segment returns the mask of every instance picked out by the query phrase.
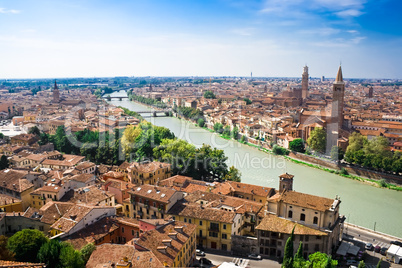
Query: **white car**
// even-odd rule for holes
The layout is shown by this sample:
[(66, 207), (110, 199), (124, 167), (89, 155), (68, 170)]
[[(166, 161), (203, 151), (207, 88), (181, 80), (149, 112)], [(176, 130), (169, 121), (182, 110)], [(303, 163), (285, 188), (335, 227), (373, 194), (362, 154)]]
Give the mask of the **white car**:
[(205, 253), (202, 251), (198, 249), (196, 249), (196, 255), (199, 256), (205, 256)]
[(248, 255), (248, 258), (257, 260), (261, 260), (263, 258), (259, 255), (255, 254), (252, 254)]

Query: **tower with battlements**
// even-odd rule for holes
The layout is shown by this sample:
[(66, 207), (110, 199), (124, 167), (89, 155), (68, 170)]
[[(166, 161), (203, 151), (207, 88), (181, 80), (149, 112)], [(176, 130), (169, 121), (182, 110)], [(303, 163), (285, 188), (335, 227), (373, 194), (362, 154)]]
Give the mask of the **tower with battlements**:
[(55, 79), (55, 82), (53, 92), (53, 103), (59, 103), (60, 101), (60, 95), (59, 90)]
[(305, 99), (307, 98), (308, 94), (308, 83), (309, 78), (308, 71), (308, 67), (307, 65), (303, 68), (302, 81), (302, 98)]

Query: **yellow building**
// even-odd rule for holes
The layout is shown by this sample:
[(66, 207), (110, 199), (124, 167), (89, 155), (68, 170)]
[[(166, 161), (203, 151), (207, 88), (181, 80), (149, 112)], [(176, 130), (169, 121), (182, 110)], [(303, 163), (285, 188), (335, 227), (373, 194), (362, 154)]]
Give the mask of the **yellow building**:
[(157, 162), (148, 162), (140, 163), (134, 162), (127, 168), (128, 172), (128, 177), (132, 183), (137, 184), (149, 184), (153, 185), (160, 181), (165, 179), (171, 176), (171, 165), (167, 163)]
[(231, 235), (240, 235), (242, 223), (241, 215), (229, 210), (220, 209), (205, 207), (201, 204), (179, 202), (168, 212), (172, 216), (174, 220), (181, 221), (187, 223), (191, 223), (196, 225), (197, 241), (198, 245), (208, 248), (230, 251), (231, 249)]

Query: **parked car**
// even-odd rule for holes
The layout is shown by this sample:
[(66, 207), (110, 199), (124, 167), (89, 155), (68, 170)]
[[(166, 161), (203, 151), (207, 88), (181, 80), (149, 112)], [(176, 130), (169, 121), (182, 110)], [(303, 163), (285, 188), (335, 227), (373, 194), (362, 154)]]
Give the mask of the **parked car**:
[(402, 242), (398, 241), (391, 241), (390, 244), (392, 244), (402, 247)]
[(374, 251), (378, 253), (380, 252), (381, 248), (378, 244), (376, 247), (375, 245)]
[(205, 256), (205, 253), (199, 249), (196, 249), (196, 255), (199, 256)]
[(386, 253), (388, 249), (387, 247), (382, 247), (380, 251), (380, 252), (382, 255), (386, 255)]
[(257, 260), (261, 260), (263, 258), (259, 255), (255, 254), (252, 254), (248, 255), (248, 258)]
[(353, 266), (351, 265), (355, 266), (358, 266), (359, 262), (356, 260), (347, 260), (346, 265), (349, 266)]
[(366, 243), (365, 248), (367, 250), (373, 250), (373, 244), (371, 243)]
[(209, 259), (202, 257), (204, 258), (200, 258), (199, 262), (203, 264), (210, 265), (212, 265), (212, 263)]

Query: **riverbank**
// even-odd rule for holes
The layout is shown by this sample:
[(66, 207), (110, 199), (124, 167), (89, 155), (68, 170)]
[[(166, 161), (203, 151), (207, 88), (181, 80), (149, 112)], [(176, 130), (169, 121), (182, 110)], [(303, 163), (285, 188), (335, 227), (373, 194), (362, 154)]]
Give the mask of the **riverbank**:
[[(296, 157), (288, 156), (275, 155), (272, 151), (268, 149), (252, 143), (246, 142), (241, 142), (230, 137), (226, 136), (220, 134), (215, 132), (207, 127), (201, 127), (197, 124), (190, 120), (180, 117), (177, 113), (173, 115), (178, 119), (193, 124), (197, 127), (213, 133), (226, 140), (232, 140), (239, 143), (253, 147), (263, 152), (274, 155), (278, 157), (281, 157), (286, 160), (298, 164), (306, 166), (317, 169), (343, 177), (349, 179), (361, 182), (374, 187), (381, 188), (386, 188), (392, 190), (398, 191), (402, 191), (402, 185), (395, 183), (390, 183), (383, 179), (378, 180), (363, 176), (358, 176), (355, 174), (350, 174), (352, 170), (350, 168), (346, 173), (344, 168), (331, 168), (326, 166), (300, 159)], [(131, 101), (152, 109), (157, 109), (156, 107), (136, 101)], [(315, 159), (321, 161), (321, 159)]]
[(301, 160), (295, 157), (290, 156), (286, 156), (276, 155), (270, 150), (254, 144), (247, 142), (241, 142), (238, 140), (220, 134), (215, 132), (207, 127), (200, 127), (195, 123), (190, 120), (180, 117), (175, 116), (177, 119), (186, 121), (187, 122), (193, 124), (197, 127), (216, 134), (220, 137), (227, 140), (232, 140), (248, 146), (256, 148), (261, 151), (270, 154), (283, 158), (294, 163), (306, 166), (324, 171), (330, 173), (335, 174), (342, 177), (357, 181), (379, 188), (385, 188), (397, 191), (402, 191), (402, 185), (387, 182), (383, 179), (381, 180), (377, 180), (362, 176), (353, 175), (348, 173), (344, 168), (338, 169), (325, 167), (325, 166), (313, 163), (305, 160)]

